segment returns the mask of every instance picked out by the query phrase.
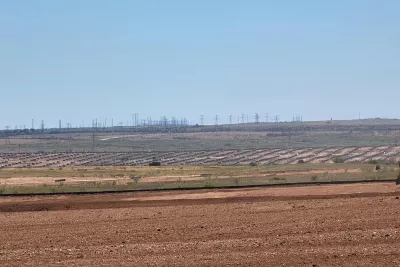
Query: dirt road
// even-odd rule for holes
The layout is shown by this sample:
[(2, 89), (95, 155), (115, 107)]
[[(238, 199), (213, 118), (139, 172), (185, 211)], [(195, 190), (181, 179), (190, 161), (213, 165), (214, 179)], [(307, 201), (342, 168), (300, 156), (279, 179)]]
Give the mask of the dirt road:
[(188, 191), (77, 196), (0, 198), (0, 266), (400, 266), (400, 187), (390, 183), (342, 185), (302, 187)]

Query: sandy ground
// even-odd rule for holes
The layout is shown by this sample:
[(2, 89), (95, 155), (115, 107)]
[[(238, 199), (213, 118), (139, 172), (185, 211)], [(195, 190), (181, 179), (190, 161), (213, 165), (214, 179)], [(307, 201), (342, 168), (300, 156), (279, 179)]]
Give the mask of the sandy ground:
[(55, 180), (64, 179), (66, 180), (62, 183), (70, 184), (90, 182), (107, 182), (118, 181), (122, 183), (126, 183), (133, 180), (126, 178), (122, 179), (120, 178), (116, 178), (88, 177), (83, 178), (79, 177), (13, 177), (9, 178), (0, 178), (0, 185), (14, 185), (12, 186), (21, 185), (33, 185), (50, 184), (48, 185), (55, 184), (59, 184)]
[[(12, 186), (24, 185), (57, 184), (56, 180), (61, 179), (65, 179), (64, 184), (72, 184), (90, 182), (95, 182), (99, 183), (104, 182), (111, 182), (115, 181), (119, 184), (126, 184), (133, 181), (132, 179), (125, 177), (106, 177), (108, 178), (100, 177), (12, 177), (8, 178), (0, 178), (0, 185), (14, 185)], [(241, 174), (236, 176), (234, 175), (214, 175), (210, 177), (221, 179), (240, 178), (247, 178), (261, 177), (280, 176), (286, 176), (290, 175), (297, 176), (301, 175), (324, 174), (360, 173), (362, 169), (356, 168), (352, 169), (320, 170), (308, 170), (300, 171), (296, 170), (278, 171), (270, 171), (260, 174), (249, 174), (251, 175)], [(210, 178), (208, 176), (204, 177), (201, 175), (177, 175), (175, 176), (167, 176), (145, 177), (141, 178), (140, 181), (146, 183), (186, 181), (196, 181)]]
[(400, 187), (390, 183), (343, 185), (225, 190), (180, 191), (171, 192), (80, 195), (49, 197), (14, 197), (0, 198), (0, 266), (400, 266)]

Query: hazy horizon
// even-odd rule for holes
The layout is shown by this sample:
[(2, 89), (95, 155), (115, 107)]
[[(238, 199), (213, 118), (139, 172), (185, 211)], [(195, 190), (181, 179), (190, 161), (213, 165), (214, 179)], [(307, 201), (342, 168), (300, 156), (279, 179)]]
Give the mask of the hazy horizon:
[(221, 124), (229, 123), (229, 114), (235, 124), (241, 114), (249, 115), (249, 121), (254, 121), (255, 112), (260, 115), (260, 121), (264, 121), (267, 112), (271, 122), (277, 114), (281, 121), (291, 121), (294, 116), (302, 116), (304, 121), (331, 120), (348, 120), (362, 118), (399, 118), (398, 100), (400, 96), (400, 32), (399, 1), (356, 0), (348, 1), (278, 1), (185, 1), (181, 0), (161, 1), (82, 1), (21, 0), (0, 2), (0, 86), (2, 95), (0, 128), (31, 128), (31, 119), (37, 129), (43, 120), (46, 128), (57, 128), (59, 120), (74, 127), (91, 125), (93, 118), (103, 123), (106, 118), (110, 127), (112, 117), (115, 124), (132, 122), (132, 113), (139, 113), (141, 119), (166, 117), (187, 118), (191, 124), (200, 123), (200, 116), (204, 114), (204, 124), (213, 124), (217, 114)]

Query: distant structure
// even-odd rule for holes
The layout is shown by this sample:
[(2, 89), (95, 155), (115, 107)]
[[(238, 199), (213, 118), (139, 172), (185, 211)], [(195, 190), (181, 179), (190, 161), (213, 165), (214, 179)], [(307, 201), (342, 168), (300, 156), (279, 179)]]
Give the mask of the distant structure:
[(244, 124), (245, 123), (244, 119), (245, 121), (245, 115), (243, 112), (241, 115), (241, 123)]
[[(159, 127), (159, 131), (171, 131), (171, 128), (180, 128), (203, 125), (223, 125), (246, 124), (253, 123), (258, 124), (264, 122), (263, 115), (257, 112), (252, 114), (248, 114), (243, 112), (236, 116), (231, 114), (227, 115), (227, 120), (223, 120), (219, 115), (215, 115), (210, 121), (206, 122), (203, 114), (200, 115), (200, 121), (194, 125), (190, 123), (186, 117), (174, 117), (160, 116), (160, 118), (155, 120), (151, 117), (140, 118), (138, 113), (130, 113), (128, 119), (119, 119), (114, 124), (114, 118), (108, 117), (92, 118), (91, 124), (86, 122), (86, 126), (83, 120), (81, 124), (74, 125), (59, 118), (53, 128), (49, 127), (46, 129), (44, 120), (36, 121), (33, 117), (31, 120), (31, 126), (27, 129), (25, 125), (15, 125), (15, 129), (10, 127), (8, 130), (7, 136), (11, 137), (12, 136), (30, 132), (57, 133), (87, 132), (92, 133), (93, 131), (100, 132), (157, 132)], [(261, 113), (265, 115), (265, 123), (275, 120), (276, 123), (279, 122), (279, 115), (272, 118), (269, 117), (268, 113)], [(298, 115), (293, 117), (293, 121), (302, 121), (302, 117)]]

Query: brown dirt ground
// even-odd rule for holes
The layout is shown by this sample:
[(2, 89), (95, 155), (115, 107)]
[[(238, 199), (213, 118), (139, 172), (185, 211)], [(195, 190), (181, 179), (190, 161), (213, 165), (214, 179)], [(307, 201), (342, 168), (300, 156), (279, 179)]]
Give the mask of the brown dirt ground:
[(390, 183), (368, 184), (222, 190), (181, 191), (168, 192), (57, 196), (39, 197), (0, 197), (0, 266), (7, 266), (400, 266), (400, 187)]

